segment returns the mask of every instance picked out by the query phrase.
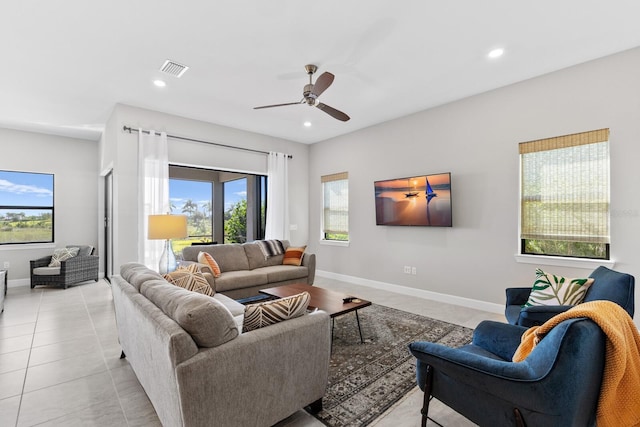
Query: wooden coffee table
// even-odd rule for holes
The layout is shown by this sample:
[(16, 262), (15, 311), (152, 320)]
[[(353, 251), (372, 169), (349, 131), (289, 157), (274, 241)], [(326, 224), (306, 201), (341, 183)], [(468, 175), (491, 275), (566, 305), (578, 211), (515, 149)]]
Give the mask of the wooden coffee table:
[[(310, 295), (310, 300), (309, 307), (319, 309), (328, 313), (332, 319), (332, 337), (333, 335), (333, 320), (337, 317), (355, 311), (361, 343), (364, 343), (359, 319), (357, 310), (371, 305), (372, 303), (368, 301), (354, 297), (350, 295), (318, 287), (301, 283), (286, 285), (260, 290), (260, 293), (276, 297), (282, 298), (298, 294), (307, 291)], [(355, 298), (350, 302), (344, 302), (344, 298)]]

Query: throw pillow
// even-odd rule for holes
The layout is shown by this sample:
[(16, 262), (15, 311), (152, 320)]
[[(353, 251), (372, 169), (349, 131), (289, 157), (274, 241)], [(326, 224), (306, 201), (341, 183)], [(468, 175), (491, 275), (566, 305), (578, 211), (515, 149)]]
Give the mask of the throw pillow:
[(287, 248), (284, 254), (282, 265), (290, 265), (299, 266), (302, 264), (302, 260), (306, 247), (305, 245), (301, 247), (291, 247)]
[(192, 264), (164, 275), (163, 277), (170, 283), (188, 290), (210, 296), (214, 296), (214, 291), (209, 285), (206, 279), (200, 271), (196, 264)]
[(245, 307), (244, 317), (242, 333), (257, 329), (300, 316), (306, 313), (310, 298), (308, 291), (303, 293), (280, 299), (256, 304), (250, 304)]
[(592, 278), (567, 278), (547, 273), (540, 269), (536, 269), (536, 279), (528, 299), (524, 306), (551, 305), (575, 305), (582, 302), (588, 289), (595, 280)]
[(60, 262), (71, 258), (77, 256), (79, 248), (77, 247), (73, 247), (71, 248), (67, 248), (55, 249), (50, 262), (49, 267), (58, 267), (62, 266)]
[(197, 259), (198, 263), (208, 265), (211, 271), (215, 278), (220, 277), (221, 273), (221, 269), (213, 257), (209, 253), (205, 252), (199, 252)]
[(272, 239), (270, 240), (266, 240), (254, 241), (259, 246), (263, 253), (265, 260), (273, 256), (280, 255), (284, 253), (284, 245), (280, 240)]

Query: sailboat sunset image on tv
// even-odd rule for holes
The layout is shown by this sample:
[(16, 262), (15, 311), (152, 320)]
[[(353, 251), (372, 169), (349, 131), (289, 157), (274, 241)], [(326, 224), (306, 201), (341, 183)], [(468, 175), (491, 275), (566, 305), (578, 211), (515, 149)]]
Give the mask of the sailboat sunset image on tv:
[(376, 225), (427, 226), (452, 227), (451, 184), (450, 173), (436, 174), (377, 181), (373, 184), (375, 188)]

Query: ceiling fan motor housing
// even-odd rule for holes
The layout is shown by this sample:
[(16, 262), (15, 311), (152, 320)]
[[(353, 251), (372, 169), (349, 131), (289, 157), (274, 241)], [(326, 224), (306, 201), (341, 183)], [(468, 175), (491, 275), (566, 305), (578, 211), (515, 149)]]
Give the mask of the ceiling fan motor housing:
[(316, 104), (317, 95), (313, 94), (312, 92), (314, 85), (312, 84), (306, 84), (303, 91), (303, 96), (305, 101), (308, 105), (313, 106)]

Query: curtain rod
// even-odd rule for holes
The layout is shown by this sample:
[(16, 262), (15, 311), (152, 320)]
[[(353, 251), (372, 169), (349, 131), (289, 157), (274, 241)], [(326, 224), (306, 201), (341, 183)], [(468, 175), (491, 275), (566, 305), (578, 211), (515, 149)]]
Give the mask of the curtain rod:
[[(215, 142), (201, 140), (185, 137), (167, 134), (168, 138), (184, 140), (187, 141), (212, 145), (233, 149), (246, 151), (258, 153), (268, 155), (269, 152), (247, 148), (233, 146)], [(131, 133), (134, 131), (140, 131), (147, 134), (150, 134), (150, 130), (140, 129), (133, 128), (125, 125), (123, 127), (123, 131)], [(287, 158), (292, 160), (293, 156), (288, 153)], [(156, 135), (160, 135), (162, 134), (156, 131)]]

